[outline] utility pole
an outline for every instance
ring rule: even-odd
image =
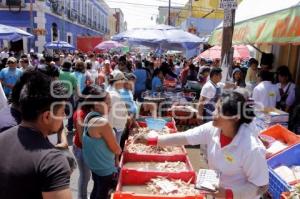
[[[171,0],[169,0],[168,13],[168,25],[171,25]]]
[[[30,0],[30,29],[33,36],[34,34],[34,28],[33,13],[33,0]],[[27,41],[29,40],[30,48],[34,47],[33,46],[34,40],[33,38],[29,38]]]
[[[235,15],[235,10],[237,6],[237,3],[233,0],[222,0],[220,6],[220,7],[224,9],[223,33],[222,42],[221,59],[221,63],[225,65],[228,69],[228,73],[231,74],[232,67],[233,61],[233,57],[232,40],[234,31]],[[229,75],[227,74],[226,80],[230,79],[229,78]]]

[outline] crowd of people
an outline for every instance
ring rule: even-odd
[[[245,165],[237,164],[230,168],[223,162],[224,168],[219,168],[220,162],[215,162],[221,155],[221,149],[242,136],[240,132],[250,131],[253,113],[250,119],[240,116],[236,119],[215,118],[216,111],[228,116],[236,116],[238,107],[252,98],[258,108],[278,108],[287,112],[295,111],[292,118],[298,119],[295,90],[296,86],[292,81],[291,74],[287,66],[278,67],[276,73],[271,72],[272,66],[260,66],[258,61],[251,57],[246,71],[239,62],[235,62],[230,76],[231,82],[222,83],[222,70],[218,59],[211,61],[202,59],[198,62],[180,56],[168,55],[157,57],[153,54],[145,56],[135,53],[128,53],[123,55],[96,53],[58,53],[40,56],[33,53],[22,55],[17,59],[4,50],[1,54],[1,63],[0,80],[3,90],[1,98],[0,114],[0,180],[6,183],[0,183],[0,198],[49,198],[66,199],[72,197],[69,186],[71,173],[77,165],[79,169],[78,190],[78,199],[88,199],[87,187],[91,177],[94,183],[91,199],[107,198],[111,189],[116,186],[119,168],[119,158],[130,129],[138,126],[136,119],[139,115],[156,115],[155,110],[149,103],[143,103],[143,93],[148,90],[154,93],[165,91],[171,81],[175,87],[183,88],[190,82],[198,82],[201,88],[198,110],[199,123],[204,125],[174,137],[158,137],[155,143],[162,146],[168,145],[203,144],[208,145],[208,151],[212,151],[217,144],[215,137],[220,128],[222,137],[220,150],[215,151],[209,160],[212,168],[224,170],[231,176],[223,184],[225,192],[217,196],[223,198],[225,194],[234,194],[246,199],[245,193],[249,193],[253,199],[264,190],[268,182],[266,174],[267,170],[262,149],[255,138],[255,148],[249,146],[253,135],[243,135],[245,140],[236,146],[242,148],[248,159],[239,158]],[[67,142],[67,134],[74,135],[73,144]],[[231,90],[231,94],[222,95],[223,90]],[[68,144],[73,146],[73,153],[68,152]],[[146,143],[147,139],[140,138],[137,142]],[[248,173],[244,174],[240,167],[245,167]],[[233,91],[244,90],[243,95]],[[65,115],[69,116],[68,121],[64,123]],[[244,184],[238,183],[235,178],[239,178]],[[257,169],[256,163],[260,164],[261,170]],[[242,102],[237,106],[235,102]]]

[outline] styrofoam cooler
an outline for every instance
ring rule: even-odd
[[[273,123],[288,123],[289,119],[289,113],[282,111],[278,109],[273,108],[269,109],[271,108],[260,111],[255,111],[256,118],[257,118],[263,121],[268,124]]]
[[[288,128],[288,123],[286,122],[266,122],[266,121],[256,117],[255,120],[256,125],[260,131],[266,130],[267,129],[277,124],[279,124],[286,128]]]

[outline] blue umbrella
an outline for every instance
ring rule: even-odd
[[[127,40],[130,44],[137,44],[157,48],[159,47],[165,49],[190,49],[197,48],[201,42],[202,44],[206,40],[176,27],[165,25],[157,25],[147,28],[136,28],[116,35],[112,37],[112,40],[119,41],[123,41]]]
[[[15,41],[21,39],[23,38],[21,37],[33,37],[33,35],[29,33],[18,28],[1,24],[0,25],[0,39],[3,40],[11,40]]]
[[[44,45],[46,46],[43,46],[47,49],[63,50],[75,50],[75,47],[72,45],[64,41],[52,41],[54,42],[50,42]]]

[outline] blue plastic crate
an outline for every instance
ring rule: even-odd
[[[289,191],[293,188],[275,173],[273,169],[274,169],[282,165],[284,165],[290,167],[294,165],[300,165],[300,144],[298,144],[276,155],[268,160],[269,172],[269,192],[273,199],[280,199],[280,196],[282,192],[287,192]]]

